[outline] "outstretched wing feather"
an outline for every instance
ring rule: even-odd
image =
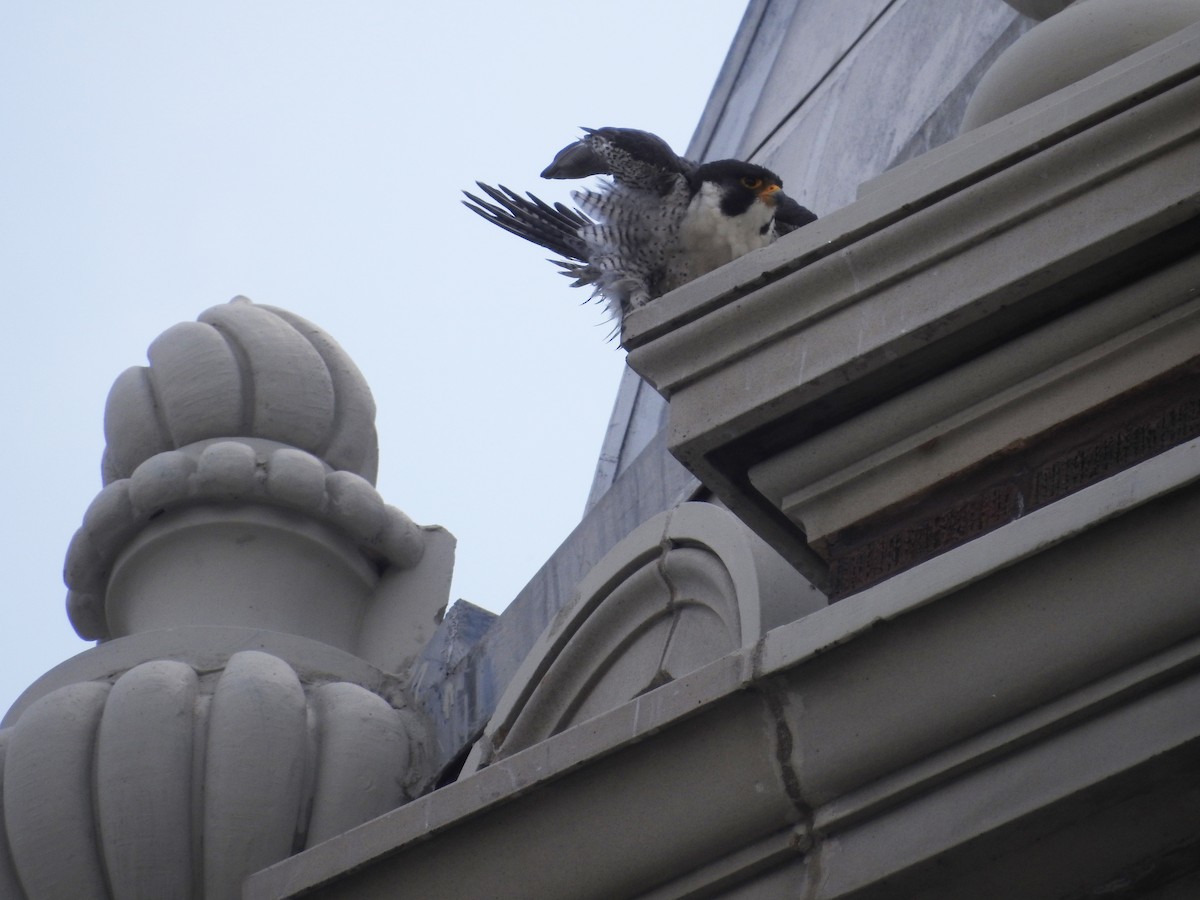
[[[586,263],[586,244],[578,235],[579,228],[594,224],[586,215],[561,203],[551,205],[532,194],[523,197],[503,186],[495,187],[477,181],[479,187],[494,203],[465,191],[465,206],[501,228],[552,251],[566,258]]]
[[[695,170],[695,164],[678,156],[663,139],[649,132],[630,128],[605,127],[597,129],[584,128],[584,137],[559,151],[549,166],[541,173],[543,178],[560,179],[575,179],[596,175],[608,175],[620,184],[665,195],[681,176],[687,177]]]

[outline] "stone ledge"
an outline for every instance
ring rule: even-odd
[[[1200,448],[1194,441],[1065,499],[1057,516],[1042,510],[929,562],[896,590],[872,589],[770,632],[758,645],[740,651],[260,873],[246,881],[246,900],[281,900],[286,897],[578,896],[581,883],[591,896],[683,896],[707,877],[726,888],[775,870],[793,887],[815,878],[814,898],[950,896],[968,875],[988,884],[1019,873],[1028,844],[1043,841],[1072,861],[1069,877],[1092,887],[1158,856],[1200,826],[1194,808],[1167,796],[1194,772],[1200,731],[1189,712],[1200,695],[1200,618],[1189,528],[1200,507]],[[1131,789],[1138,805],[1156,801],[1170,808],[1151,835],[1135,836],[1113,857],[1086,851],[1096,830],[1126,828]],[[1032,900],[1062,897],[1058,883],[1021,893]],[[1002,802],[972,784],[1003,784]],[[1133,582],[1140,589],[1137,616],[1127,615]]]
[[[1063,358],[1052,344],[1035,370],[1018,346],[1081,328],[1080,358],[1165,314],[1182,315],[1196,297],[1194,253],[1200,240],[1200,53],[1200,26],[1193,26],[1120,63],[905,165],[863,199],[628,316],[625,329],[630,364],[670,400],[669,444],[672,452],[733,510],[831,596],[843,596],[898,569],[837,564],[840,531],[884,529],[876,517],[917,501],[933,486],[974,471],[990,457],[1037,435],[1024,424],[1050,408],[1034,389]],[[852,480],[887,409],[889,440],[914,447],[905,479],[884,478],[882,469]],[[1123,385],[1106,390],[1101,376],[1072,413],[1081,415],[1188,360],[1159,358],[1147,346]],[[1021,384],[1029,395],[1006,431],[993,429],[995,417],[966,425],[956,418],[988,392]],[[1123,291],[1135,314],[1118,327],[1092,308]],[[807,493],[840,480],[837,503],[806,502]],[[857,427],[869,439],[849,444],[833,437]],[[967,376],[991,359],[986,386]],[[833,466],[813,480],[825,453]],[[1163,287],[1173,266],[1178,281]]]

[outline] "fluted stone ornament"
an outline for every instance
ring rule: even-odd
[[[297,316],[239,298],[165,332],[149,347],[149,366],[127,369],[112,387],[105,415],[104,487],[86,511],[64,564],[70,621],[80,635],[101,643],[48,672],[25,692],[0,725],[3,817],[0,832],[0,897],[22,900],[237,897],[246,875],[396,807],[430,788],[429,730],[408,694],[407,667],[434,629],[447,600],[455,540],[441,528],[419,526],[375,491],[377,452],[373,398],[359,371],[331,337]]]
[[[128,368],[112,386],[105,413],[104,488],[88,509],[68,551],[65,567],[70,621],[83,638],[105,640],[155,628],[187,625],[264,627],[310,637],[361,655],[389,670],[399,669],[428,639],[448,590],[454,540],[443,529],[419,527],[399,510],[385,503],[373,486],[378,467],[373,397],[357,367],[329,335],[296,315],[240,298],[202,313],[197,322],[174,325],[149,346],[149,366]]]
[[[258,650],[235,654],[214,679],[179,661],[153,660],[128,670],[113,683],[87,682],[62,687],[37,700],[5,735],[4,796],[9,860],[0,857],[0,896],[7,898],[236,898],[244,876],[399,805],[407,796],[403,778],[412,750],[410,716],[359,685],[338,682],[306,687],[286,662]],[[112,894],[104,889],[107,871]]]
[[[985,124],[1097,72],[1200,20],[1200,0],[1078,0],[1058,12],[1064,4],[1050,0],[1009,1],[1010,5],[1037,18],[1049,17],[1026,33],[1001,54],[981,80],[967,108],[961,128],[964,132]]]
[[[259,438],[295,447],[322,459],[333,469],[354,472],[373,484],[377,475],[378,445],[374,422],[375,406],[369,387],[348,355],[323,330],[284,309],[254,304],[243,296],[203,312],[196,321],[177,324],[158,337],[148,348],[149,366],[126,369],[113,385],[105,410],[106,449],[102,468],[105,483],[130,476],[139,464],[159,453],[209,439],[235,436]]]

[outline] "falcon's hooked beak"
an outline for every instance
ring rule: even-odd
[[[757,194],[758,199],[766,204],[775,206],[778,198],[774,195],[781,190],[781,186],[777,184],[768,183]]]

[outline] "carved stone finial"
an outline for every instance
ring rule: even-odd
[[[128,368],[112,386],[105,413],[106,451],[102,467],[104,483],[130,477],[137,466],[154,455],[205,440],[234,437],[265,439],[301,449],[319,458],[334,469],[352,472],[374,484],[377,473],[378,452],[374,401],[362,375],[346,353],[323,330],[292,313],[239,298],[206,311],[194,322],[179,323],[159,336],[148,349],[149,366]]]
[[[258,306],[241,297],[164,331],[148,348],[149,366],[126,369],[112,387],[106,410],[105,486],[87,510],[69,548],[64,569],[71,623],[83,638],[105,640],[157,629],[200,626],[263,628],[325,642],[390,669],[413,655],[431,630],[449,580],[453,538],[439,529],[421,528],[399,510],[385,503],[374,487],[378,447],[371,390],[347,354],[324,331],[285,310]]]
[[[237,896],[246,875],[402,804],[414,794],[422,727],[409,710],[395,707],[369,688],[336,678],[313,684],[311,673],[269,653],[253,650],[233,653],[215,672],[200,672],[192,665],[171,659],[151,659],[111,678],[59,686],[30,705],[12,727],[0,732],[0,767],[7,783],[0,820],[0,896],[49,898],[56,897],[200,897],[212,900]]]
[[[116,380],[106,408],[105,486],[88,508],[68,550],[65,567],[70,620],[80,636],[102,642],[43,675],[19,698],[0,727],[0,777],[6,785],[0,813],[0,896],[71,896],[227,898],[236,895],[246,875],[369,819],[429,789],[435,777],[430,731],[408,691],[409,666],[432,634],[448,599],[454,537],[439,527],[419,527],[375,490],[377,446],[372,395],[354,364],[329,335],[295,315],[238,299],[166,331],[149,347],[149,366],[129,369]]]

